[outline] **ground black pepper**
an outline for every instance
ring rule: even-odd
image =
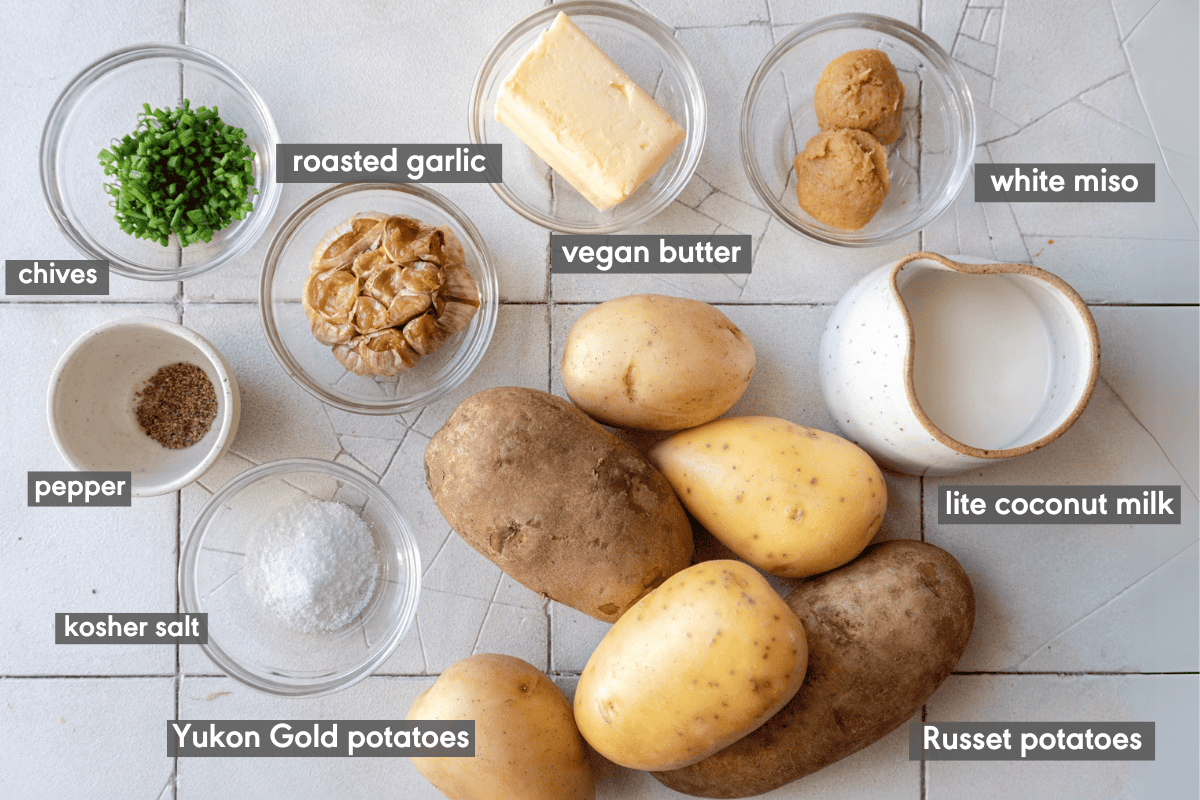
[[[217,398],[212,384],[203,370],[193,364],[177,363],[160,368],[136,395],[138,399],[136,414],[138,422],[144,432],[165,447],[171,449],[186,448],[198,442],[209,430],[217,410]]]

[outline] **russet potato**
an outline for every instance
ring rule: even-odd
[[[501,387],[482,391],[464,400],[430,441],[425,452],[426,482],[436,504],[452,527],[469,544],[526,587],[604,621],[613,622],[647,592],[692,562],[693,544],[690,522],[664,477],[639,453],[565,400],[532,388]]]
[[[908,721],[950,674],[967,647],[975,617],[975,596],[969,577],[956,560],[943,549],[917,540],[892,540],[870,546],[856,561],[800,584],[785,600],[805,626],[809,651],[807,676],[797,694],[763,726],[726,748],[688,767],[653,773],[658,780],[676,791],[703,797],[734,798],[765,793],[859,751]]]

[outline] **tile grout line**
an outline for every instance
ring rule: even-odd
[[[177,639],[175,646],[175,674],[172,679],[174,694],[174,703],[173,716],[177,722],[180,717],[180,700],[182,681],[182,660],[181,647]],[[182,489],[176,492],[176,526],[177,532],[175,554],[176,559],[175,572],[177,577],[179,573],[183,545],[182,518],[183,493]],[[179,756],[175,755],[172,759],[171,773],[169,777],[170,797],[174,800],[178,800]],[[187,0],[180,0],[179,23],[179,44],[187,44]],[[184,283],[179,281],[175,301],[180,324],[182,325],[187,304]],[[180,613],[181,600],[178,580],[175,580],[175,612]],[[181,105],[183,92],[183,77],[181,68],[180,81]],[[179,254],[179,265],[182,266],[182,247]]]
[[[181,654],[181,646],[177,639],[174,645],[175,657],[175,673],[172,679],[174,694],[174,702],[173,717],[176,722],[180,720],[180,699],[182,679]],[[182,550],[183,537],[182,530],[182,489],[176,492],[176,521],[177,535],[175,553],[176,562],[175,573],[179,573]],[[177,800],[177,784],[179,764],[179,756],[173,756],[170,782],[172,800]],[[175,580],[175,613],[179,614],[181,610],[181,600],[178,580]]]
[[[551,232],[546,232],[545,266],[546,274],[544,313],[547,335],[547,377],[546,392],[552,394],[554,367],[554,344],[555,340],[553,324],[555,302],[552,263],[553,246]],[[546,626],[546,670],[548,674],[553,665],[553,617],[550,601],[542,603],[542,613]],[[552,174],[549,179],[552,203],[554,201],[554,182]]]
[[[918,510],[920,541],[925,542],[926,538],[924,501],[925,497],[925,476],[921,474],[918,478]],[[923,746],[918,768],[918,800],[927,800],[927,765]],[[918,16],[919,26],[924,32],[926,9],[924,0],[919,0],[918,9]],[[926,236],[925,229],[923,226],[918,232],[918,246],[920,251],[926,251]],[[922,730],[927,718],[927,703],[923,702],[920,709]],[[918,118],[921,119],[922,99],[919,93],[917,101]],[[923,155],[923,149],[918,146],[918,181],[920,174],[920,161]],[[956,238],[960,238],[958,232],[956,223]],[[958,28],[962,27],[961,19]],[[964,17],[967,12],[964,8]],[[920,130],[920,121],[917,128]]]
[[[126,300],[110,298],[106,301],[48,301],[0,300],[0,308],[11,307],[31,308],[61,306],[89,307],[140,306],[172,306],[187,311],[199,306],[255,306],[258,301],[254,299],[239,299],[192,301],[137,299]],[[715,300],[709,304],[716,306],[735,306],[741,308],[812,308],[831,307],[837,305],[837,300],[820,300],[785,302],[741,302],[735,299]],[[1088,306],[1113,307],[1192,308],[1200,306],[1200,301],[1151,302],[1128,299],[1124,300],[1108,301],[1084,298]],[[604,301],[597,299],[554,300],[553,307],[595,305]],[[550,306],[546,300],[502,300],[500,306]],[[1113,237],[1102,237],[1066,236],[1056,235],[1055,239],[1091,239],[1106,240]],[[1043,233],[1021,233],[1022,239],[1042,239],[1050,235]],[[1182,240],[1149,239],[1123,239],[1119,241],[1186,241]]]
[[[1189,677],[1200,675],[1196,670],[1150,670],[1136,671],[1102,670],[955,670],[950,674],[961,677],[995,677],[1016,678],[1039,677]],[[197,679],[224,679],[230,676],[221,672],[198,672],[178,676],[172,673],[154,674],[20,674],[0,675],[0,680],[143,680],[147,681],[180,677],[189,677]],[[428,673],[412,672],[387,672],[374,675],[369,677],[416,678],[430,677]],[[582,670],[559,669],[550,671],[554,675],[579,677]],[[497,602],[498,606],[523,609],[527,607]]]
[[[919,768],[919,796],[920,800],[926,800],[927,796],[927,774],[929,766],[926,760],[924,747],[922,747]],[[921,707],[921,713],[922,735],[924,730],[924,726],[927,720],[927,703],[923,703]]]
[[[991,107],[996,96],[996,90],[999,83],[998,77],[1000,72],[1002,55],[1004,51],[1003,47],[1005,27],[1006,10],[1006,5],[1002,2],[998,10],[999,19],[996,45],[995,43],[996,54],[989,86],[988,106]]]
[[[918,500],[920,540],[925,542],[924,495],[924,475],[918,475]],[[924,0],[918,0],[918,24],[923,32],[925,29],[925,16],[926,10]],[[918,246],[920,252],[925,252],[925,230],[923,226],[918,232]],[[918,177],[922,149],[918,144]],[[920,117],[921,98],[919,94],[917,101],[918,114]],[[961,17],[958,28],[961,28],[963,23]],[[963,18],[965,18],[966,11],[964,7]],[[920,123],[917,128],[920,130]]]

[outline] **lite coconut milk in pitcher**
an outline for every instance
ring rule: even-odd
[[[1081,414],[1094,389],[1099,369],[1099,338],[1093,318],[1080,296],[1056,275],[1026,264],[992,263],[971,257],[916,253],[871,272],[846,292],[832,313],[820,344],[819,371],[826,404],[845,434],[888,467],[911,475],[949,474],[1036,450],[1063,434]]]

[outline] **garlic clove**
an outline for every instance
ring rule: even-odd
[[[360,293],[358,278],[349,270],[333,270],[319,273],[311,273],[306,282],[302,298],[302,304],[311,321],[315,315],[334,325],[342,325],[348,323],[353,315],[355,302]]]
[[[403,337],[413,349],[422,356],[428,355],[436,351],[448,336],[445,330],[438,325],[437,318],[431,314],[424,314],[406,323],[403,329]]]
[[[390,326],[400,327],[419,315],[424,314],[431,306],[430,296],[424,293],[405,290],[394,298],[388,309],[389,321]]]
[[[363,295],[357,298],[354,311],[354,325],[359,333],[366,334],[375,332],[390,327],[389,314],[389,307],[375,298]]]
[[[370,374],[382,376],[393,376],[416,365],[420,359],[420,355],[409,346],[401,332],[393,327],[364,337],[358,345],[358,352],[364,367]]]
[[[401,274],[401,279],[405,286],[416,292],[434,292],[441,288],[444,282],[443,270],[437,264],[426,261],[417,261],[404,268]]]

